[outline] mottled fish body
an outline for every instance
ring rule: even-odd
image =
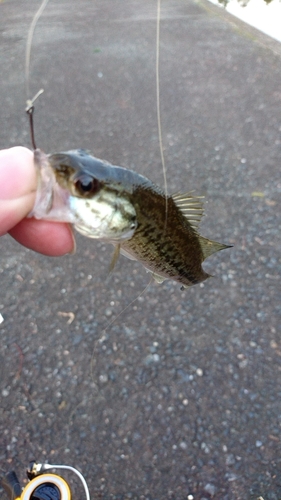
[[[228,247],[227,246],[203,237],[198,233],[198,226],[203,213],[202,201],[188,193],[166,197],[164,192],[147,178],[128,169],[112,165],[96,158],[82,150],[77,150],[47,155],[36,149],[35,154],[35,163],[38,169],[38,189],[36,203],[30,216],[72,223],[79,232],[89,237],[106,241],[115,245],[116,249],[112,268],[120,251],[128,257],[139,261],[150,271],[158,282],[171,278],[186,287],[202,282],[210,276],[202,269],[202,262],[211,254]]]

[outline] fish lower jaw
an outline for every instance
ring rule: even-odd
[[[87,238],[98,239],[110,243],[114,245],[119,244],[131,238],[134,234],[135,228],[131,229],[126,229],[122,232],[117,231],[113,231],[108,230],[108,227],[104,228],[104,227],[95,228],[91,226],[88,226],[83,223],[74,223],[73,225],[78,232],[84,236],[89,237]]]
[[[70,197],[70,208],[74,218],[74,227],[83,235],[87,237],[115,243],[130,239],[133,235],[137,227],[135,210],[128,203],[124,208],[123,212],[116,207],[115,197],[107,193],[103,194],[99,194],[90,199],[83,199],[74,196]]]

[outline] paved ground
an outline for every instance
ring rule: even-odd
[[[112,248],[78,236],[77,255],[52,260],[24,249],[7,237],[1,238],[1,272],[0,311],[6,320],[0,327],[1,386],[0,431],[1,469],[15,468],[23,480],[25,467],[31,457],[81,467],[95,499],[187,499],[256,499],[277,500],[281,498],[281,464],[280,435],[281,417],[280,258],[281,60],[279,45],[202,0],[163,0],[160,73],[162,124],[170,192],[193,189],[208,199],[202,234],[235,246],[213,257],[204,266],[217,277],[182,293],[175,283],[154,284],[119,316],[120,312],[145,288],[149,278],[141,266],[122,258],[111,278],[106,277]],[[48,152],[83,146],[111,162],[132,168],[163,185],[157,134],[155,91],[155,0],[79,0],[60,0],[49,4],[37,28],[32,47],[31,84],[33,94],[43,86],[46,92],[36,107],[36,135],[38,146]],[[39,3],[35,1],[9,0],[0,4],[0,103],[0,147],[31,143],[25,114],[24,67],[25,41],[31,18]],[[64,313],[71,312],[76,316],[70,325]]]

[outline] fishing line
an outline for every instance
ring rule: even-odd
[[[30,59],[32,42],[35,28],[37,23],[43,12],[49,1],[50,0],[43,0],[38,10],[35,14],[31,23],[28,34],[26,49],[25,71],[26,94],[26,96],[27,101],[29,100],[30,90],[29,86],[30,66]],[[34,101],[35,99],[31,100]]]
[[[160,31],[161,9],[161,0],[157,0],[157,10],[156,33],[156,97],[157,115],[158,137],[160,152],[163,174],[164,179],[165,201],[165,220],[164,235],[166,230],[168,213],[168,197],[167,180],[165,160],[163,148],[162,130],[161,123],[160,97],[160,80],[159,69],[160,65],[159,61],[160,51]]]
[[[39,90],[36,94],[32,99],[29,98],[30,94],[29,82],[30,72],[30,59],[32,42],[35,28],[37,23],[45,8],[49,1],[50,0],[43,0],[38,10],[35,14],[33,18],[29,29],[26,46],[25,74],[26,98],[26,112],[29,116],[30,132],[31,136],[31,140],[32,146],[35,151],[36,147],[34,129],[33,117],[34,109],[34,102],[44,91],[43,89]]]

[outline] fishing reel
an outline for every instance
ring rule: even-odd
[[[26,486],[22,488],[14,471],[8,472],[5,476],[0,479],[0,484],[7,493],[9,500],[71,500],[72,497],[70,488],[66,480],[57,474],[48,472],[50,469],[60,469],[69,470],[73,472],[78,476],[82,483],[86,494],[86,500],[90,500],[90,496],[87,484],[81,473],[76,469],[70,466],[62,465],[40,464],[34,461],[29,464],[27,471],[27,476],[29,480]]]

